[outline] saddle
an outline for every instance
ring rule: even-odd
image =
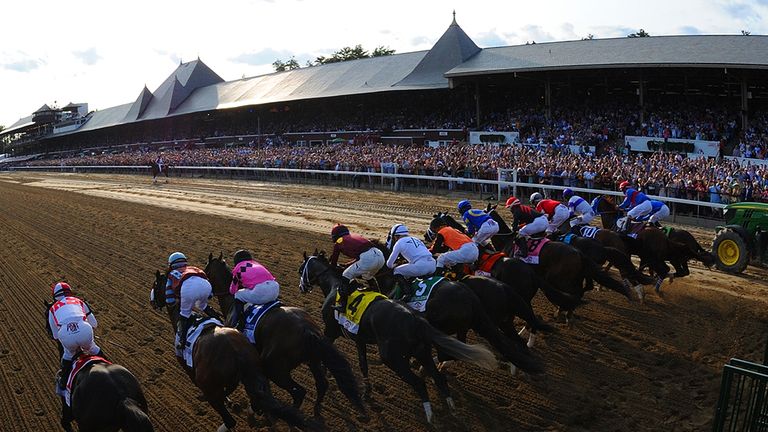
[[[81,351],[73,361],[73,365],[71,370],[67,377],[59,376],[57,380],[66,379],[66,384],[65,389],[62,393],[57,384],[56,387],[56,392],[61,396],[63,396],[67,405],[71,407],[71,393],[73,389],[74,380],[78,373],[83,370],[86,366],[99,363],[112,364],[111,362],[101,356],[89,355],[84,355]]]

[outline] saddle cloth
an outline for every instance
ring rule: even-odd
[[[195,342],[205,328],[212,326],[223,326],[222,322],[218,319],[205,317],[207,318],[198,318],[190,327],[187,334],[187,343],[183,350],[176,349],[176,355],[184,359],[188,367],[193,367],[193,361],[192,354]],[[180,341],[177,333],[173,345],[177,347]]]
[[[535,265],[539,264],[539,255],[544,245],[551,240],[544,238],[529,238],[527,241],[528,252],[527,257],[520,257],[519,259],[529,264]],[[516,255],[518,250],[518,246],[516,244],[514,250]]]
[[[69,377],[60,377],[60,379],[67,378],[65,389],[62,393],[57,386],[57,393],[64,397],[65,401],[68,406],[71,406],[71,394],[75,376],[86,366],[93,363],[101,363],[110,364],[112,363],[100,356],[81,355],[76,360],[68,376]]]
[[[599,230],[599,228],[586,225],[582,226],[579,226],[577,235],[582,236],[580,237],[594,238]]]
[[[275,300],[262,305],[252,305],[247,308],[245,312],[245,324],[243,332],[248,339],[253,344],[255,344],[255,331],[261,318],[270,310],[274,307],[278,307],[282,304],[279,300]]]
[[[498,260],[506,256],[503,252],[498,252],[494,253],[483,253],[478,260],[477,267],[474,273],[477,276],[483,276],[490,277],[491,271]]]
[[[344,314],[339,314],[338,311],[334,311],[335,318],[342,327],[351,333],[356,334],[358,333],[360,321],[365,311],[371,302],[379,298],[386,298],[386,296],[377,292],[354,290],[348,297],[346,309]],[[336,301],[340,300],[337,293]]]
[[[404,300],[409,307],[419,312],[425,312],[427,303],[430,295],[434,287],[445,278],[441,276],[431,276],[431,277],[423,279],[416,278],[411,285],[412,292],[415,293],[409,298]]]

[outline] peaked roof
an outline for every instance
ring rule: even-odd
[[[395,85],[444,86],[449,82],[444,76],[447,71],[459,65],[475,55],[481,50],[470,38],[457,23],[454,14],[454,18],[450,26],[410,74]]]
[[[160,118],[170,115],[196,89],[224,82],[224,80],[200,60],[180,64],[174,72],[155,90],[147,106],[142,110],[140,106],[136,107],[139,112],[137,119],[145,119]],[[146,96],[143,92],[134,104],[139,103],[142,96]]]
[[[50,111],[54,111],[46,104],[44,104],[44,105],[34,112],[33,113],[33,114]]]
[[[129,112],[125,115],[124,122],[130,122],[135,121],[143,114],[147,107],[153,97],[152,93],[145,85],[143,89],[136,100],[131,106]]]

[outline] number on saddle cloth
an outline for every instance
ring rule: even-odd
[[[247,308],[245,312],[245,324],[243,332],[248,339],[252,344],[256,344],[255,337],[255,331],[261,318],[270,310],[281,305],[280,300],[275,300],[262,305],[252,305]]]
[[[351,333],[356,334],[358,333],[360,321],[367,307],[375,300],[381,298],[386,298],[386,296],[378,292],[370,291],[353,290],[348,297],[346,309],[343,314],[339,314],[338,311],[334,311],[334,315],[338,323],[345,329]],[[337,293],[336,302],[340,299]]]
[[[582,237],[593,238],[594,238],[599,230],[599,228],[590,226],[580,226],[579,229],[578,235]]]
[[[424,312],[430,295],[434,287],[445,278],[441,276],[433,276],[423,279],[415,279],[412,283],[411,289],[414,294],[409,298],[403,300],[411,308],[420,312]]]

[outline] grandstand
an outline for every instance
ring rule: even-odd
[[[133,102],[97,111],[82,112],[86,104],[71,104],[61,109],[45,106],[28,117],[24,117],[0,133],[4,153],[15,155],[74,155],[87,148],[133,149],[223,144],[228,136],[251,135],[260,144],[267,137],[279,137],[279,142],[306,144],[367,137],[363,141],[393,144],[443,144],[469,140],[470,130],[515,131],[518,112],[534,113],[549,121],[562,110],[608,112],[627,111],[642,124],[654,113],[711,109],[724,111],[723,118],[737,118],[736,129],[743,130],[765,109],[768,98],[768,36],[663,36],[572,41],[489,48],[479,48],[454,20],[430,50],[307,67],[227,82],[199,59],[181,64],[154,92],[144,87]],[[611,138],[618,141],[631,132],[621,128]],[[730,131],[725,137],[733,147],[739,131]],[[719,141],[722,136],[709,136],[709,141]]]

